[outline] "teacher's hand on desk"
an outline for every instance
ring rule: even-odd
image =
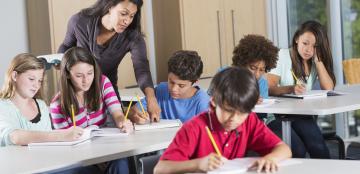
[[[147,98],[147,105],[148,103],[147,108],[148,114],[151,121],[152,122],[159,122],[160,118],[161,109],[160,108],[155,97],[150,97],[152,98]]]

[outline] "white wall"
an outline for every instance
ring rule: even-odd
[[[28,42],[28,37],[26,11],[26,0],[7,0],[2,2],[0,9],[0,16],[2,16],[0,31],[0,81],[1,87],[4,80],[4,76],[8,66],[12,58],[16,56],[17,54],[27,52],[29,51]]]

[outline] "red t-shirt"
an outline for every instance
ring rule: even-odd
[[[223,156],[229,159],[239,158],[244,156],[247,150],[252,150],[259,153],[261,155],[265,155],[271,152],[271,151],[281,140],[261,121],[257,117],[255,113],[250,113],[245,121],[238,127],[234,130],[226,132],[219,122],[215,114],[216,113],[203,112],[185,123],[177,133],[172,142],[161,157],[161,160],[181,161],[199,158],[206,156],[215,151],[207,134],[205,126],[208,126],[211,131],[217,145]],[[208,119],[211,118],[211,121]]]

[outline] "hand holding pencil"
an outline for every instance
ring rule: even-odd
[[[295,80],[296,80],[296,84],[294,86],[293,93],[297,94],[301,94],[305,92],[306,91],[305,82],[301,79],[297,78],[294,72],[291,69],[291,73]]]
[[[224,163],[227,159],[223,157],[222,156],[220,151],[208,127],[206,126],[205,128],[209,137],[211,143],[216,153],[211,153],[208,155],[204,157],[199,159],[198,167],[200,171],[205,172],[217,169],[218,168],[224,164]]]
[[[133,101],[133,97],[130,101],[130,103],[128,107],[127,108],[125,115],[122,120],[119,121],[118,126],[121,130],[121,131],[126,132],[133,132],[134,128],[132,123],[128,118],[129,112]]]

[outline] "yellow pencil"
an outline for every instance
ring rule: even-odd
[[[73,126],[76,127],[76,122],[75,118],[74,107],[72,103],[71,107],[72,117],[73,122]]]
[[[222,156],[220,150],[219,150],[215,141],[208,127],[209,126],[205,126],[207,132],[213,146],[216,152],[219,156]]]
[[[136,96],[139,103],[143,113],[145,116],[145,111],[143,106],[137,93]]]
[[[125,116],[125,122],[127,120],[128,114],[133,101],[133,98],[131,98],[130,103],[127,109]]]
[[[293,71],[291,69],[291,73],[294,78],[295,78],[296,82],[296,84],[301,84],[299,85],[303,84],[303,81],[298,79]]]

